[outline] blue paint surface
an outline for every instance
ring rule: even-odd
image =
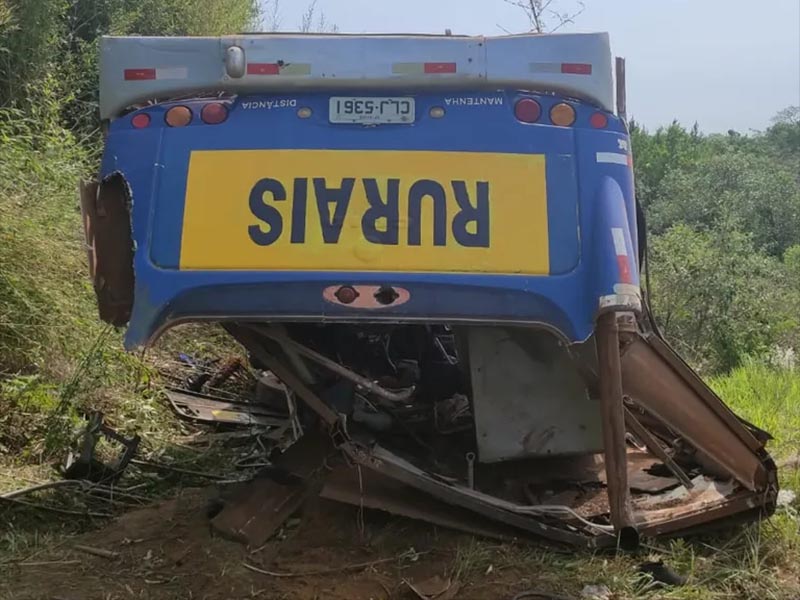
[[[144,344],[160,329],[178,320],[243,318],[317,320],[328,319],[410,321],[415,320],[544,323],[575,342],[591,335],[600,297],[616,293],[613,286],[621,281],[610,228],[624,228],[633,285],[638,285],[635,219],[632,173],[628,165],[598,162],[597,153],[627,154],[628,138],[622,123],[609,113],[607,129],[592,129],[588,121],[597,109],[577,101],[567,100],[577,111],[577,121],[571,128],[549,125],[549,109],[564,98],[511,91],[492,93],[416,94],[416,118],[414,124],[367,127],[356,125],[331,125],[328,121],[328,99],[331,94],[239,97],[231,101],[228,121],[218,125],[204,125],[198,117],[205,100],[186,102],[196,116],[189,126],[173,129],[163,124],[168,103],[141,109],[151,115],[151,127],[138,130],[131,126],[133,112],[112,122],[102,163],[101,177],[120,172],[130,184],[133,205],[132,224],[136,250],[134,262],[136,282],[134,309],[125,340],[128,348]],[[193,150],[277,149],[408,150],[545,154],[546,165],[550,270],[549,276],[475,274],[236,271],[182,271],[178,270],[189,155]],[[377,311],[361,311],[322,300],[322,289],[335,284],[399,285],[411,292],[409,302]],[[520,123],[514,116],[513,105],[521,97],[533,97],[542,105],[542,116],[537,124]],[[433,106],[445,107],[446,116],[438,120],[428,116]],[[299,119],[296,113],[298,107],[312,108],[312,118]],[[262,108],[243,108],[257,101]]]

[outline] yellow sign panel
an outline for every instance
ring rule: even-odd
[[[547,274],[549,270],[545,162],[544,155],[413,151],[274,150],[237,150],[229,151],[194,151],[190,157],[180,257],[180,269],[459,272]]]

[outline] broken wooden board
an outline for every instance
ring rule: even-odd
[[[238,541],[252,547],[263,545],[302,504],[308,498],[319,493],[325,470],[323,465],[327,456],[333,451],[330,439],[326,434],[310,431],[275,461],[275,468],[264,471],[240,489],[211,521],[212,528],[221,536]]]

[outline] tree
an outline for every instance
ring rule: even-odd
[[[552,33],[568,24],[574,23],[574,19],[586,9],[583,1],[577,0],[573,2],[571,8],[559,10],[557,8],[558,0],[504,0],[509,4],[517,7],[523,10],[530,23],[530,31],[538,33]]]
[[[255,23],[258,12],[258,0],[0,0],[0,15],[4,6],[8,9],[10,26],[0,27],[0,106],[15,106],[28,110],[39,110],[44,103],[55,101],[67,126],[88,133],[97,127],[98,40],[103,35],[217,35],[238,33]]]
[[[699,231],[714,231],[729,224],[750,235],[756,248],[778,258],[789,246],[800,243],[800,188],[794,174],[783,165],[762,154],[732,151],[703,157],[691,163],[669,170],[660,183],[657,197],[647,206],[652,233],[660,233],[679,223],[685,223]]]
[[[745,357],[763,355],[785,340],[786,334],[797,328],[797,318],[786,300],[787,280],[778,260],[756,251],[748,235],[738,231],[734,225],[726,224],[713,231],[698,231],[684,224],[678,224],[652,240],[651,257],[653,284],[651,300],[657,321],[668,340],[674,343],[681,354],[698,368],[707,372],[726,371],[740,364]]]

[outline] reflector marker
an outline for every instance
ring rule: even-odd
[[[626,166],[630,164],[629,154],[610,152],[596,152],[596,163],[605,163],[618,164]]]
[[[271,75],[294,76],[305,76],[311,74],[311,64],[307,63],[288,63],[284,64],[274,63],[248,63],[246,71],[248,75]]]
[[[392,73],[396,75],[412,75],[435,74],[452,74],[457,72],[457,63],[453,62],[421,62],[419,63],[394,63],[392,66]]]
[[[623,228],[612,227],[611,231],[619,272],[620,282],[628,284],[632,282],[629,258]]]
[[[592,65],[587,63],[561,63],[539,62],[535,62],[529,64],[530,72],[535,73],[565,74],[588,75],[592,75]]]
[[[179,80],[188,78],[188,67],[167,67],[165,68],[133,68],[124,70],[124,80],[129,81],[154,80]]]

